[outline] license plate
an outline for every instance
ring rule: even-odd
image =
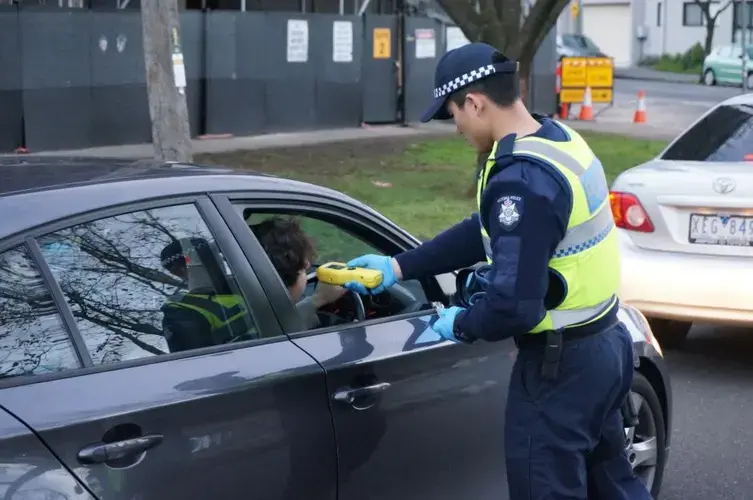
[[[753,246],[753,217],[739,216],[730,216],[714,214],[700,214],[694,213],[690,215],[689,230],[689,242],[695,244],[735,246]]]

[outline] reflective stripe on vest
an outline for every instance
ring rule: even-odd
[[[210,326],[212,337],[219,332],[225,333],[224,337],[230,336],[231,338],[243,335],[248,332],[247,314],[244,308],[242,299],[234,295],[216,295],[192,294],[184,294],[179,300],[170,301],[169,306],[185,308],[198,312],[207,320]],[[230,339],[214,339],[220,342],[224,342]]]
[[[568,143],[560,143],[538,138],[526,137],[516,140],[513,152],[514,157],[526,157],[545,162],[559,171],[571,186],[573,194],[573,208],[565,235],[554,251],[549,267],[566,281],[566,296],[558,307],[549,311],[544,319],[531,333],[583,325],[597,320],[609,311],[617,301],[616,292],[619,285],[619,257],[614,223],[608,198],[608,187],[602,165],[581,137],[570,128],[558,123],[572,137]],[[477,193],[478,208],[481,209],[481,196],[495,163],[497,144],[495,144],[485,167],[479,175]],[[481,221],[481,234],[488,263],[492,263],[493,252],[488,234]],[[582,259],[587,251],[589,258]]]

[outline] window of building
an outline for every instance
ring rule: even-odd
[[[685,2],[683,5],[683,26],[693,27],[694,26],[703,26],[705,23],[705,18],[701,6],[694,2]]]
[[[65,296],[95,365],[107,364],[251,339],[258,337],[252,317],[224,257],[195,206],[188,204],[135,212],[99,220],[62,230],[39,239],[41,250]]]
[[[736,1],[733,5],[733,25],[736,29],[740,29],[741,27],[743,16],[742,10],[743,6],[742,2]],[[753,29],[753,2],[748,1],[746,6],[747,10],[748,23],[747,28],[749,29]]]
[[[47,374],[82,367],[67,330],[49,291],[39,271],[24,246],[15,248],[0,254],[0,378],[27,375]]]

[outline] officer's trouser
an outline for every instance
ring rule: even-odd
[[[650,500],[651,496],[640,480],[633,473],[624,451],[625,436],[620,408],[631,387],[634,369],[632,340],[625,326],[619,323],[604,333],[564,343],[557,377],[553,380],[543,378],[541,372],[543,349],[539,347],[521,347],[511,377],[505,420],[505,447],[510,500]],[[613,444],[614,453],[587,469],[587,457],[601,439]]]

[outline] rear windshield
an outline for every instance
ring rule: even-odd
[[[662,155],[661,159],[672,160],[722,162],[734,162],[745,161],[746,157],[750,158],[753,153],[753,105],[724,105],[718,107],[689,129]]]

